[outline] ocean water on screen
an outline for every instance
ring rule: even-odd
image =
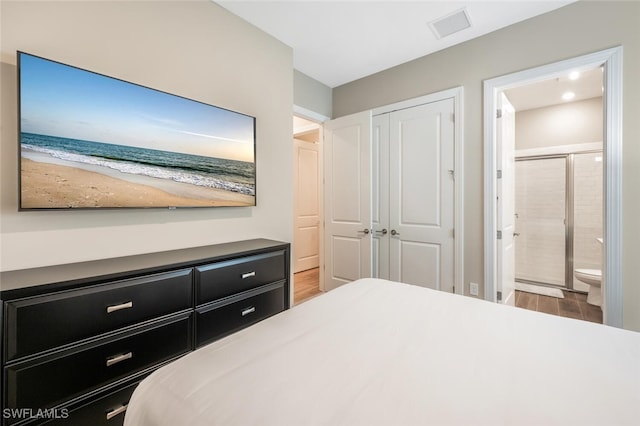
[[[21,145],[22,149],[43,153],[55,158],[67,161],[105,167],[134,175],[142,175],[205,187],[225,190],[255,196],[255,167],[253,163],[210,157],[112,144],[64,138],[23,132],[21,136]]]

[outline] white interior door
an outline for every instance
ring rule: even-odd
[[[389,113],[390,141],[390,160],[389,164],[390,182],[390,228],[389,232],[390,248],[390,258],[389,265],[390,279],[453,293],[454,282],[454,207],[454,99],[438,101]]]
[[[372,144],[371,148],[372,162],[372,181],[371,185],[372,207],[372,276],[376,278],[389,279],[389,113],[372,117]]]
[[[341,285],[357,279],[371,276],[371,120],[371,112],[364,112],[325,122],[324,128],[325,224],[325,256],[324,291],[328,291]]]
[[[319,263],[320,205],[319,169],[320,163],[318,144],[294,139],[294,243],[293,248],[294,262],[294,273],[318,267]]]
[[[497,228],[501,234],[497,242],[497,289],[501,297],[497,297],[498,302],[511,305],[515,305],[515,250],[514,237],[516,237],[515,218],[515,197],[514,193],[515,181],[515,109],[502,91],[498,97],[498,108],[501,112],[497,121],[496,137],[497,141],[496,163],[501,175],[497,180]]]

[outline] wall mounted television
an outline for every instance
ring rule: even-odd
[[[256,164],[255,157],[256,121],[254,117],[128,82],[23,52],[18,52],[19,146],[20,167],[19,186],[19,210],[68,209],[215,207],[220,206],[256,206]]]

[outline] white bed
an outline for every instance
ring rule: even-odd
[[[640,334],[582,321],[562,318],[384,280],[364,279],[346,285],[189,354],[152,374],[138,386],[128,406],[125,426],[180,425],[530,425],[640,425]]]

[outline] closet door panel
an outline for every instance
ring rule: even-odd
[[[454,269],[453,265],[454,249],[453,231],[454,227],[454,142],[453,99],[445,100],[396,111],[390,113],[390,179],[390,279],[446,291],[452,291],[454,282]]]
[[[441,245],[420,242],[408,241],[401,241],[399,244],[398,256],[400,281],[404,283],[422,286],[434,289],[438,289],[438,285],[441,279],[440,275],[441,251]]]
[[[395,142],[397,142],[395,163],[397,176],[397,180],[394,186],[398,202],[397,218],[399,226],[430,227],[440,227],[441,223],[440,213],[442,208],[440,181],[441,172],[440,153],[440,143],[429,143],[427,136],[439,134],[440,120],[427,119],[419,114],[407,114],[411,112],[418,112],[413,110],[395,114],[394,129]]]
[[[373,117],[372,126],[372,145],[371,149],[372,161],[372,183],[371,187],[372,201],[372,265],[372,276],[376,278],[389,279],[389,114],[383,114]]]
[[[353,280],[371,276],[371,117],[370,112],[344,117],[325,123],[324,157],[325,175],[325,269],[324,290],[327,291]]]

